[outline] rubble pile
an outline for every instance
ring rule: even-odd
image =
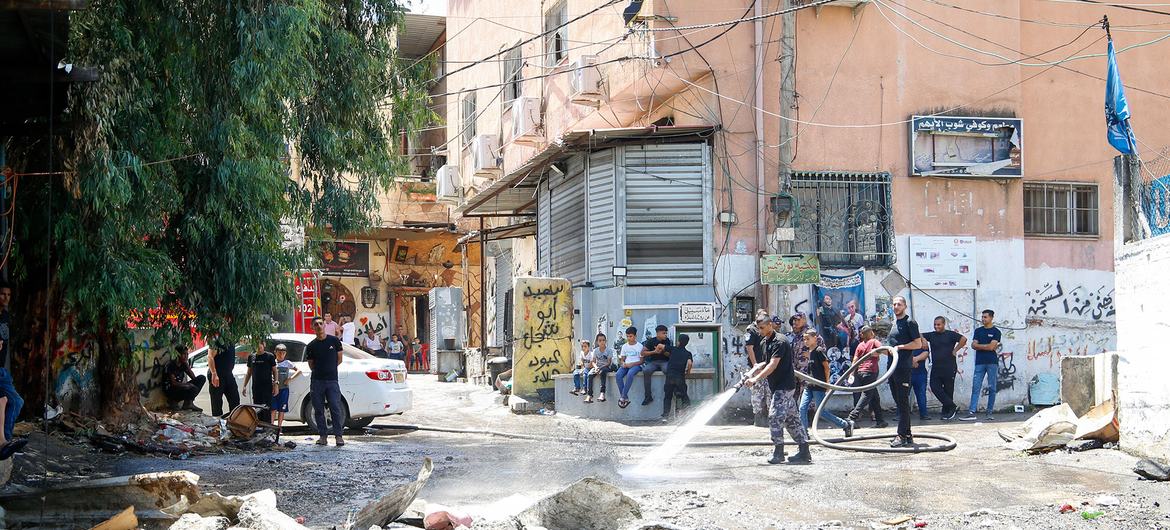
[[[221,453],[227,449],[245,450],[279,448],[295,448],[295,443],[287,442],[281,446],[277,445],[272,429],[257,429],[254,425],[244,430],[249,436],[242,436],[239,426],[230,424],[227,420],[192,411],[152,412],[144,410],[139,420],[116,433],[99,421],[70,413],[54,417],[54,425],[61,430],[86,441],[103,452],[114,453],[132,452],[143,454],[161,454],[175,458],[184,459],[192,455]]]

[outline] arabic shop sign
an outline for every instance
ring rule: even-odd
[[[921,176],[1004,177],[1022,177],[1022,120],[1011,118],[930,116],[913,116],[911,122],[911,156],[912,174]]]
[[[679,303],[679,323],[707,323],[714,322],[716,317],[716,304],[712,303]]]
[[[796,255],[764,255],[761,259],[761,283],[767,285],[782,285],[815,284],[821,281],[819,259],[816,255],[798,254]]]

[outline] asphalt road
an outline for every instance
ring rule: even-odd
[[[654,478],[633,478],[628,471],[653,449],[612,445],[613,440],[650,441],[665,439],[675,425],[589,421],[561,416],[513,415],[485,388],[412,376],[410,382],[415,391],[414,411],[378,420],[373,426],[405,423],[444,427],[475,428],[562,437],[563,442],[541,442],[478,435],[381,431],[370,434],[350,433],[346,447],[317,447],[304,429],[285,436],[299,443],[295,450],[192,458],[181,462],[156,458],[126,457],[115,462],[109,472],[124,473],[186,468],[200,475],[203,490],[239,495],[268,487],[276,490],[280,509],[291,515],[304,515],[309,526],[327,529],[394,487],[413,479],[424,456],[435,460],[435,473],[419,498],[469,511],[478,520],[477,529],[519,511],[535,500],[590,475],[613,482],[641,503],[646,517],[690,528],[767,528],[818,527],[838,521],[855,528],[884,527],[878,521],[900,515],[914,515],[934,528],[1170,528],[1170,484],[1139,481],[1131,471],[1136,459],[1120,451],[1104,450],[1029,456],[1003,449],[995,430],[1027,419],[1023,413],[992,423],[931,422],[914,428],[946,433],[959,441],[958,449],[945,453],[909,455],[874,455],[813,448],[814,466],[774,466],[764,463],[771,452],[763,447],[687,448]],[[705,428],[697,440],[767,440],[767,430],[750,426],[718,425]],[[1098,508],[1105,514],[1092,522],[1074,514],[1060,515],[1057,508],[1066,502],[1086,511],[1098,510],[1092,501],[1104,493],[1119,498],[1121,505]]]

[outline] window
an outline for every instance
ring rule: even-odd
[[[1034,236],[1095,236],[1099,235],[1098,216],[1098,186],[1094,184],[1056,183],[1024,183],[1024,227],[1025,235]]]
[[[565,0],[561,0],[545,13],[543,31],[545,35],[545,46],[546,64],[553,67],[567,58],[568,38],[568,32],[567,28],[568,18],[567,4]]]
[[[469,145],[476,135],[476,94],[473,92],[468,94],[463,98],[462,103],[461,115],[463,127],[462,132],[462,140],[464,145]]]
[[[504,83],[502,96],[505,104],[509,103],[521,95],[522,70],[523,64],[520,46],[516,46],[505,53],[501,62],[502,83]]]
[[[817,254],[822,265],[846,267],[871,266],[887,266],[893,263],[893,255],[890,203],[890,173],[797,172],[792,176],[792,193],[797,201],[794,221],[795,235],[795,252]]]

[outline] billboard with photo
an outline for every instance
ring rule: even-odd
[[[355,242],[335,241],[333,242],[323,242],[319,247],[319,254],[323,275],[330,276],[355,277],[368,277],[370,272],[369,259],[369,242]]]
[[[1012,178],[1022,177],[1022,120],[1013,118],[931,116],[913,116],[911,122],[911,160],[912,174],[919,176],[940,176]]]

